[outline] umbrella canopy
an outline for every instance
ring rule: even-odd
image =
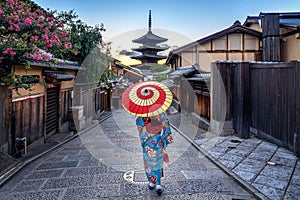
[[[122,96],[122,104],[125,109],[130,113],[137,116],[142,117],[149,117],[158,115],[164,112],[168,109],[172,102],[173,97],[172,93],[169,88],[162,84],[158,82],[152,81],[147,81],[145,82],[139,82],[128,87],[124,92]]]

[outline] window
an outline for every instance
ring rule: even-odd
[[[229,50],[239,50],[243,49],[241,47],[241,35],[239,34],[230,34],[229,37]]]
[[[257,39],[255,38],[245,38],[245,50],[258,50],[257,45]]]
[[[227,50],[227,41],[225,37],[218,39],[213,41],[213,49],[216,50]]]

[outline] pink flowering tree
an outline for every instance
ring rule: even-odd
[[[74,55],[78,53],[78,47],[74,44],[71,43],[71,36],[65,28],[64,21],[55,19],[52,11],[42,9],[37,5],[29,0],[2,0],[0,3],[0,84],[15,90],[19,88],[30,89],[30,86],[22,82],[22,78],[12,72],[11,67],[16,64],[23,64],[28,71],[30,69],[29,60],[40,60],[52,62],[55,62],[57,58],[68,60]]]

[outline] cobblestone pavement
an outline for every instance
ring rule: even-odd
[[[145,183],[146,179],[143,170],[143,165],[141,151],[138,137],[135,125],[135,119],[124,111],[116,110],[111,117],[100,124],[82,134],[30,163],[24,167],[9,180],[0,188],[0,199],[83,199],[178,199],[255,199],[252,193],[240,186],[233,178],[218,167],[174,129],[173,132],[175,142],[169,146],[168,151],[171,162],[165,166],[164,170],[165,178],[161,181],[164,187],[164,191],[161,197],[158,197],[154,191],[149,191]]]
[[[272,200],[282,199],[289,200],[300,200],[300,164],[299,160],[291,151],[260,139],[253,137],[249,139],[242,139],[236,136],[229,136],[223,137],[214,135],[199,129],[197,131],[197,134],[192,134],[188,136],[200,149],[207,157],[214,161],[214,163],[232,175],[235,179],[240,180],[242,184],[249,188],[253,187]],[[169,117],[175,122],[176,127],[186,134],[192,132],[193,129],[197,129],[182,113],[180,118],[177,115]],[[185,123],[181,123],[177,120],[180,119]]]

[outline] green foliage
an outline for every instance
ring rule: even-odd
[[[104,84],[109,85],[110,83],[109,84],[109,80],[113,75],[113,71],[108,69],[107,68],[101,76],[99,81],[102,83],[106,83]]]
[[[102,45],[102,37],[101,32],[105,30],[103,24],[92,27],[78,19],[78,15],[73,11],[57,13],[56,11],[48,10],[44,10],[36,6],[31,1],[15,0],[4,0],[0,2],[0,84],[16,91],[20,88],[30,90],[30,84],[26,84],[18,75],[12,72],[12,66],[17,64],[24,65],[26,70],[30,70],[29,60],[46,61],[50,65],[57,62],[57,59],[76,61],[81,64],[93,49]],[[98,81],[100,76],[96,77]]]
[[[160,82],[164,80],[167,80],[168,78],[169,77],[165,74],[160,74],[162,75],[158,75],[155,77],[156,81]]]
[[[71,44],[69,33],[63,28],[63,22],[54,18],[53,12],[44,10],[35,6],[31,1],[15,0],[4,0],[0,2],[0,80],[1,84],[17,91],[19,88],[30,89],[30,85],[26,84],[17,75],[12,72],[12,66],[18,64],[24,65],[26,70],[30,69],[28,60],[32,60],[52,62],[57,58],[65,58],[66,55],[77,54],[77,49]]]
[[[166,70],[169,69],[169,66],[165,65],[159,65],[158,63],[158,65],[151,67],[150,68],[151,72],[161,72]]]
[[[78,54],[76,55],[72,54],[68,54],[68,59],[72,61],[75,61],[81,64],[87,56],[94,48],[99,47],[102,45],[102,37],[101,33],[106,30],[105,29],[103,24],[97,25],[95,25],[95,27],[90,26],[78,19],[78,15],[73,11],[75,10],[70,10],[72,11],[57,13],[55,10],[56,18],[63,21],[64,23],[64,28],[68,31],[71,36],[71,43],[75,45],[78,49]]]

